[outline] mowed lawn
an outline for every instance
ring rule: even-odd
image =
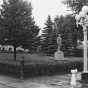
[[[27,64],[28,63],[36,63],[41,64],[54,62],[55,61],[54,58],[55,57],[43,56],[35,54],[19,53],[16,54],[16,59],[18,62],[22,60],[22,58],[24,58],[24,62]],[[0,53],[0,62],[7,62],[7,61],[11,62],[15,62],[13,57],[13,53]]]
[[[80,58],[75,58],[77,57],[73,58],[75,57],[64,58],[64,60],[55,60],[54,57],[40,55],[36,54],[32,54],[20,53],[16,55],[17,57],[16,56],[17,60],[15,61],[14,62],[13,53],[0,53],[0,72],[4,74],[4,73],[7,74],[16,75],[17,77],[21,77],[19,76],[24,74],[24,78],[25,77],[31,76],[29,77],[36,75],[34,76],[39,75],[47,75],[51,74],[64,73],[69,73],[71,69],[76,68],[79,70],[77,71],[82,71],[83,66],[82,61],[84,59]],[[22,61],[21,63],[23,56],[24,58],[24,64],[22,64]],[[21,75],[21,71],[23,72]]]
[[[83,61],[83,58],[79,57],[81,58],[74,57],[64,58],[64,60],[55,60],[54,57],[46,56],[44,56],[36,54],[20,53],[17,53],[16,55],[16,59],[18,62],[22,60],[23,57],[24,59],[24,61],[26,64],[29,63],[27,64],[31,63],[29,64],[34,63],[43,64],[47,63],[46,64],[48,63],[57,62],[67,62],[71,61],[69,62],[78,61]],[[7,61],[11,62],[15,62],[13,57],[13,53],[0,53],[0,62],[7,62]]]

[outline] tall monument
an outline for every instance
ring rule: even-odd
[[[54,54],[54,59],[57,60],[63,60],[64,59],[64,55],[62,51],[60,49],[62,45],[62,39],[60,34],[58,34],[57,41],[57,46],[58,46],[57,50]]]

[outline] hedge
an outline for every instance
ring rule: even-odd
[[[61,74],[70,73],[70,70],[76,68],[79,70],[77,71],[82,71],[83,67],[82,69],[83,65],[83,63],[82,62],[78,62],[74,61],[75,62],[65,61],[53,61],[55,62],[44,64],[37,63],[33,63],[27,64],[25,62],[23,67],[22,64],[19,62],[18,62],[14,64],[8,63],[4,63],[0,62],[0,74],[11,75],[9,76],[18,77],[24,76],[22,77],[26,78],[36,76],[46,75],[50,75]]]

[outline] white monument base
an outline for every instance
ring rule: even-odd
[[[62,51],[58,51],[54,53],[54,59],[57,60],[64,60],[64,55]]]

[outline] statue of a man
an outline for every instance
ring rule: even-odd
[[[62,39],[60,34],[58,34],[57,41],[58,49],[56,50],[60,50],[61,46]]]

